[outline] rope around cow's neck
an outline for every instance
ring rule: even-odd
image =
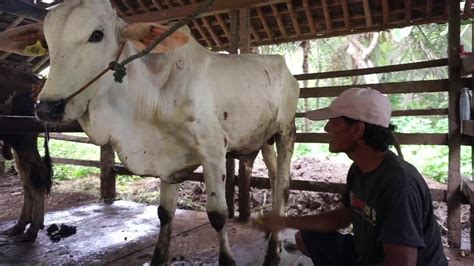
[[[68,102],[73,98],[85,90],[110,70],[114,71],[115,82],[123,83],[123,79],[126,75],[126,65],[134,60],[144,56],[150,53],[156,46],[173,33],[181,27],[189,23],[200,14],[213,4],[214,0],[208,0],[208,1],[199,6],[196,10],[189,15],[184,18],[176,23],[171,27],[167,31],[161,35],[151,44],[143,50],[135,54],[130,56],[119,63],[117,63],[123,50],[125,43],[121,43],[119,50],[116,57],[114,61],[110,62],[108,66],[83,86],[71,95],[58,103],[52,108],[62,108]]]

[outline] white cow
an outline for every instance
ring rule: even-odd
[[[112,144],[124,164],[135,174],[159,176],[161,180],[161,196],[158,214],[161,225],[158,242],[154,251],[152,264],[163,264],[167,261],[172,222],[177,204],[177,183],[199,165],[203,166],[207,195],[207,212],[211,224],[218,233],[220,251],[219,262],[222,266],[235,264],[229,245],[226,229],[227,211],[225,199],[225,158],[227,153],[246,155],[253,154],[261,150],[271,173],[272,187],[273,211],[283,214],[287,200],[291,158],[295,135],[294,119],[299,92],[299,86],[280,56],[252,55],[226,55],[214,53],[201,46],[191,37],[189,29],[185,27],[171,35],[150,54],[129,64],[124,83],[114,83],[112,73],[105,75],[86,90],[61,107],[61,101],[69,96],[100,72],[116,55],[121,43],[126,41],[122,59],[141,50],[168,28],[155,23],[139,23],[128,25],[117,16],[109,1],[76,1],[66,1],[47,15],[43,29],[50,53],[51,67],[48,79],[40,95],[36,110],[38,118],[45,121],[62,122],[77,120],[93,142],[98,145]],[[275,242],[267,254],[269,264],[278,261]],[[275,139],[278,157],[269,143]]]

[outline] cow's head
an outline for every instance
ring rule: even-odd
[[[37,117],[44,121],[57,122],[65,122],[79,119],[85,114],[90,100],[101,95],[111,88],[114,83],[112,73],[106,74],[84,91],[66,102],[64,100],[93,78],[113,61],[122,42],[130,41],[139,49],[143,49],[149,44],[169,28],[156,23],[137,23],[129,25],[119,18],[109,1],[72,0],[65,2],[50,12],[45,19],[43,29],[50,56],[51,67],[48,79],[40,95],[36,108]],[[182,45],[188,41],[189,35],[178,30],[154,49],[153,53],[162,53]],[[25,54],[21,48],[17,48],[14,52],[21,54]]]

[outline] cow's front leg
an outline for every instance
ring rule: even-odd
[[[160,191],[160,204],[158,208],[158,216],[160,220],[160,228],[158,242],[155,247],[152,260],[150,265],[165,265],[168,260],[170,240],[172,231],[172,224],[177,206],[177,192],[178,184],[168,184],[162,181],[161,180]]]
[[[225,196],[225,181],[226,177],[225,160],[225,149],[221,151],[214,152],[214,156],[206,158],[203,162],[203,169],[207,195],[207,203],[206,207],[209,220],[211,224],[218,234],[219,244],[219,265],[236,265],[230,249],[226,227],[228,212]]]

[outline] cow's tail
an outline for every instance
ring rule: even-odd
[[[49,133],[46,125],[45,127],[45,131],[44,146],[45,154],[43,158],[43,161],[47,169],[48,173],[47,181],[46,182],[46,188],[47,194],[49,194],[51,190],[52,186],[53,171],[52,162],[49,151]]]

